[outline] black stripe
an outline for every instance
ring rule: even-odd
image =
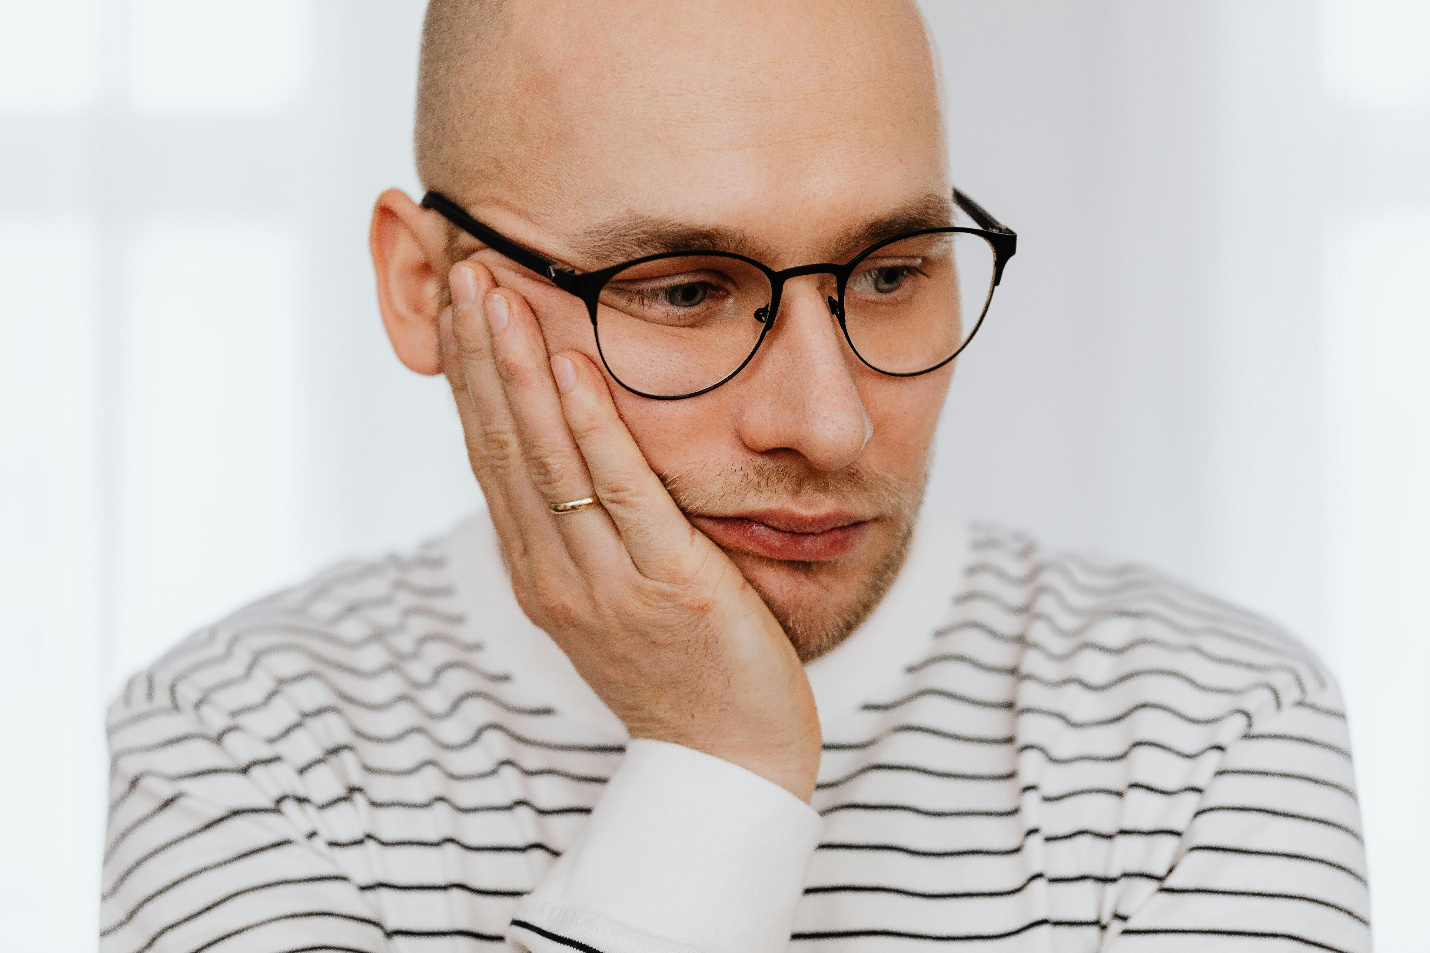
[[[867,702],[862,704],[861,709],[869,711],[886,711],[906,704],[921,697],[940,697],[977,707],[998,710],[1008,710],[1013,708],[1013,702],[980,699],[937,687],[926,687],[912,692],[896,700],[884,702]]]
[[[511,926],[524,929],[557,943],[585,953],[602,953],[600,949],[542,928],[521,919],[512,919]]]
[[[284,839],[244,851],[236,855],[192,870],[146,896],[131,907],[127,915],[102,930],[100,935],[105,936],[129,923],[137,913],[141,909],[153,900],[174,888],[198,876],[279,847],[294,846],[294,842]],[[103,899],[108,900],[114,894],[110,893],[104,894]]]
[[[445,712],[429,712],[413,695],[401,694],[381,702],[371,702],[349,694],[333,685],[321,672],[315,670],[273,680],[274,688],[262,703],[267,704],[283,687],[310,679],[320,681],[330,694],[355,707],[371,711],[382,711],[406,701],[430,720],[439,721],[451,716],[462,703],[473,698],[484,699],[513,714],[532,715],[552,715],[556,711],[548,706],[533,708],[522,707],[483,690],[471,690],[455,696]],[[475,671],[482,677],[490,681],[508,681],[510,678],[490,678],[489,674],[466,663],[453,660],[435,667],[429,680],[413,686],[424,689],[432,687],[441,676],[451,670]],[[311,712],[299,712],[303,717],[335,709],[331,706],[324,706]],[[253,710],[250,706],[242,711],[236,710],[231,714],[235,717]],[[273,740],[283,737],[281,733]]]
[[[200,953],[243,933],[276,923],[291,920],[309,918],[326,918],[337,919],[370,926],[388,936],[381,923],[370,918],[330,911],[307,911],[307,912],[284,914],[246,925],[216,938],[203,945],[193,949],[188,953]]]
[[[877,929],[803,932],[791,934],[791,940],[818,940],[868,938],[874,937],[925,940],[947,942],[1002,939],[1012,937],[1039,927],[1103,927],[1098,921],[1071,921],[1039,919],[1008,931],[983,934],[928,934],[889,929]]]
[[[359,891],[378,890],[388,890],[402,892],[456,891],[478,896],[505,898],[521,898],[531,891],[524,889],[506,889],[477,887],[466,883],[454,882],[431,884],[402,884],[387,882],[377,882],[369,884],[354,884]]]
[[[1350,787],[1331,780],[1313,776],[1295,773],[1269,770],[1247,769],[1221,769],[1216,772],[1216,776],[1246,776],[1269,777],[1306,782],[1334,789],[1345,794],[1354,800],[1356,796],[1354,791]]]
[[[175,793],[145,814],[134,820],[123,829],[117,833],[106,847],[102,859],[107,862],[112,856],[115,850],[140,826],[167,808],[182,797],[182,793]]]
[[[1054,794],[1042,793],[1036,785],[1025,786],[1020,792],[1039,791],[1040,800],[1046,803],[1053,803],[1074,797],[1094,794],[1111,796],[1122,798],[1129,790],[1141,790],[1164,796],[1175,796],[1185,794],[1204,794],[1204,788],[1192,786],[1173,789],[1162,788],[1140,782],[1130,782],[1120,789],[1102,788],[1090,788],[1074,789]]]
[[[857,751],[869,748],[897,733],[916,733],[951,741],[983,745],[1009,745],[1016,739],[1012,735],[989,737],[968,735],[922,725],[909,724],[891,727],[880,732],[867,740],[855,742],[825,742],[821,748],[826,751]]]
[[[1153,568],[1137,574],[1118,574],[1108,586],[1100,587],[1074,574],[1072,564],[1067,561],[1042,561],[1021,578],[990,562],[977,563],[968,568],[967,576],[983,573],[995,576],[1003,583],[1020,588],[1030,588],[1045,575],[1050,576],[1055,572],[1064,578],[1067,589],[1098,599],[1115,599],[1165,605],[1172,610],[1191,617],[1249,628],[1275,638],[1285,638],[1284,630],[1270,621],[1197,590],[1191,589]],[[1100,613],[1103,607],[1098,605],[1074,606],[1068,599],[1068,591],[1058,590],[1065,606],[1079,614]],[[1051,585],[1037,588],[1052,590]]]
[[[1186,853],[1207,852],[1247,856],[1267,857],[1308,862],[1335,869],[1348,875],[1365,885],[1367,882],[1364,874],[1340,863],[1326,858],[1296,853],[1255,849],[1226,845],[1204,844],[1196,844],[1187,849]]]
[[[1353,953],[1347,950],[1297,935],[1274,932],[1229,930],[1205,928],[1129,928],[1122,930],[1122,935],[1168,935],[1222,937],[1235,937],[1286,940],[1335,953]]]
[[[1034,706],[1014,707],[1013,701],[999,702],[974,698],[940,688],[924,688],[912,692],[900,698],[885,702],[866,702],[860,708],[869,711],[887,711],[904,706],[923,697],[938,697],[977,707],[1001,710],[1013,710],[1016,718],[1030,714],[1043,715],[1054,718],[1073,728],[1100,727],[1114,724],[1139,711],[1146,710],[1162,711],[1188,723],[1202,725],[1218,724],[1233,715],[1241,715],[1250,726],[1253,720],[1252,713],[1240,707],[1223,710],[1214,715],[1203,718],[1188,715],[1173,707],[1156,702],[1144,702],[1136,704],[1115,715],[1100,719],[1076,721],[1060,711]]]
[[[252,655],[241,673],[212,685],[201,693],[189,707],[196,710],[217,693],[250,681],[259,664],[265,657],[281,652],[286,652],[302,656],[317,664],[321,669],[340,672],[351,677],[369,681],[378,679],[385,675],[394,675],[413,689],[427,689],[435,685],[446,672],[456,670],[470,673],[489,680],[504,680],[464,660],[449,660],[435,667],[427,679],[415,679],[404,667],[396,663],[389,663],[370,670],[362,669],[339,661],[300,643],[276,643],[264,646]]]
[[[464,929],[432,930],[408,929],[393,929],[385,931],[389,938],[402,937],[416,939],[444,939],[453,937],[488,942],[504,942],[505,937],[497,934],[490,934]]]
[[[363,619],[357,614],[370,610],[399,604],[400,594],[394,590],[390,592],[363,597],[356,597],[347,602],[333,615],[315,619],[321,624],[328,627],[335,627],[351,618],[358,617],[361,621],[370,622],[371,620]],[[460,624],[464,618],[460,613],[445,613],[438,607],[422,603],[403,602],[402,606],[403,612],[409,609],[430,613],[453,625]],[[449,584],[443,593],[435,598],[450,597],[455,590]]]
[[[804,894],[855,893],[872,893],[898,895],[916,899],[931,899],[935,900],[991,898],[1011,896],[1023,891],[1031,884],[1042,881],[1055,885],[1060,885],[1086,882],[1104,884],[1115,884],[1127,879],[1143,879],[1160,881],[1165,874],[1129,871],[1114,877],[1091,874],[1059,877],[1049,877],[1040,872],[1031,875],[1017,887],[984,891],[937,892],[915,890],[887,885],[843,884],[820,885],[805,888]]]
[[[1214,613],[1228,621],[1243,621],[1275,631],[1279,631],[1274,625],[1235,606],[1231,606],[1209,594],[1187,588],[1171,577],[1148,566],[1124,567],[1107,572],[1098,571],[1093,574],[1108,577],[1108,584],[1100,586],[1095,582],[1079,577],[1074,571],[1074,565],[1065,554],[1059,559],[1043,559],[1021,576],[991,561],[972,563],[968,567],[965,575],[989,574],[1008,585],[1021,588],[1031,586],[1046,576],[1060,574],[1071,589],[1094,598],[1123,598],[1134,595],[1173,601],[1174,605],[1185,606],[1191,611]],[[1192,597],[1189,601],[1170,600],[1174,592]],[[1082,561],[1086,567],[1096,570],[1103,568]],[[1121,570],[1134,567],[1131,572]]]
[[[944,653],[929,657],[917,663],[905,666],[904,671],[909,674],[914,674],[934,664],[945,662],[959,662],[988,673],[998,675],[1012,675],[1018,672],[1018,666],[1001,666],[992,664],[978,658],[961,653]]]
[[[816,783],[816,790],[822,790],[840,786],[865,774],[874,771],[894,771],[909,772],[942,779],[976,781],[1011,781],[1017,776],[1012,772],[1001,774],[979,774],[939,770],[920,765],[903,763],[880,763],[865,764],[840,779]]]
[[[1335,753],[1348,760],[1352,757],[1350,752],[1346,749],[1320,739],[1288,734],[1256,734],[1248,733],[1244,736],[1244,740],[1276,740],[1311,745]]]
[[[340,640],[344,645],[350,640],[312,625],[292,621],[268,620],[251,622],[230,632],[225,648],[220,655],[199,660],[169,678],[169,693],[171,705],[178,708],[177,687],[203,670],[230,662],[239,644],[246,636],[259,637],[275,632],[297,632],[318,641]],[[421,607],[410,607],[399,614],[397,621],[387,626],[372,626],[369,632],[390,635],[400,633],[416,614],[432,615]],[[451,625],[458,625],[463,621],[463,617],[451,617],[438,615],[438,621]],[[261,656],[263,649],[256,653]]]
[[[1369,927],[1369,922],[1367,918],[1346,907],[1319,898],[1298,894],[1205,888],[1162,886],[1158,892],[1166,894],[1203,894],[1225,896],[1247,897],[1261,899],[1280,899],[1310,903],[1338,911]]]
[[[1299,707],[1321,714],[1331,717],[1337,720],[1345,721],[1346,715],[1344,711],[1317,705],[1307,701],[1302,701]]]
[[[511,714],[539,717],[554,715],[556,711],[548,706],[536,707],[521,707],[481,690],[466,691],[452,698],[446,710],[439,712],[427,711],[415,697],[405,693],[378,703],[368,702],[341,691],[316,672],[306,672],[292,677],[276,680],[276,686],[265,701],[271,700],[284,686],[309,679],[319,679],[330,693],[352,706],[374,712],[384,711],[404,702],[411,704],[431,723],[438,723],[452,716],[460,706],[474,699],[487,701]],[[190,740],[201,740],[220,746],[227,735],[235,731],[244,731],[244,726],[231,723],[212,736],[196,732],[189,732],[147,744],[130,746],[113,750],[110,757],[111,768],[122,758],[133,754],[153,752]],[[346,722],[347,711],[337,706],[329,704],[310,710],[298,711],[298,718],[274,735],[260,740],[265,746],[273,746],[315,717],[328,714],[337,715]],[[383,740],[364,735],[353,728],[354,733],[369,740]]]
[[[1259,688],[1265,689],[1271,693],[1278,711],[1283,707],[1281,695],[1270,682],[1259,682],[1238,686],[1219,686],[1207,685],[1177,670],[1157,667],[1131,670],[1123,673],[1104,683],[1093,683],[1076,676],[1054,679],[1014,666],[1004,668],[988,665],[963,655],[942,655],[933,657],[905,671],[912,672],[932,662],[951,661],[967,662],[982,670],[996,674],[1014,676],[1014,683],[1028,682],[1050,688],[1060,688],[1074,685],[1092,692],[1103,692],[1138,677],[1151,676],[1161,676],[1183,682],[1205,693],[1224,695],[1246,695]]]
[[[1362,835],[1355,829],[1326,818],[1257,806],[1241,805],[1215,805],[1200,809],[1192,815],[1192,820],[1204,815],[1223,812],[1244,813],[1251,813],[1316,824],[1338,830],[1350,836],[1358,842],[1362,842]]]
[[[319,811],[328,810],[340,804],[354,802],[361,798],[361,807],[380,809],[428,809],[442,803],[459,814],[508,813],[523,807],[540,816],[586,815],[591,813],[591,808],[583,806],[551,807],[542,807],[523,798],[500,804],[461,805],[442,795],[437,795],[425,802],[388,801],[370,799],[363,788],[349,787],[344,794],[322,802],[315,801],[303,795],[288,793],[278,794],[272,805],[275,809],[286,802],[304,805]],[[176,799],[172,799],[161,806],[166,807]],[[157,815],[157,810],[149,816]]]
[[[275,807],[254,808],[238,808],[224,815],[209,821],[181,835],[158,845],[135,860],[121,873],[116,877],[108,890],[101,894],[101,900],[107,900],[115,894],[138,868],[170,848],[236,818],[257,815],[277,815],[282,813]]]
[[[453,752],[474,745],[488,731],[499,733],[518,743],[542,750],[602,754],[621,754],[625,749],[623,745],[592,744],[547,741],[522,735],[499,723],[489,723],[481,726],[464,742],[445,747]],[[279,754],[234,766],[216,766],[180,774],[170,774],[154,771],[140,771],[133,778],[124,792],[109,805],[111,814],[132,791],[142,779],[147,777],[171,781],[179,781],[224,774],[246,774],[254,768],[278,763],[284,760]],[[435,768],[450,780],[475,780],[491,776],[492,770],[466,774],[450,772],[442,765],[431,759],[426,759],[407,769],[383,768],[367,764],[359,758],[358,765],[367,773],[386,776],[407,776],[427,767]],[[358,755],[357,749],[347,743],[330,748],[295,770],[299,775],[305,774],[336,754],[347,752]],[[529,772],[513,761],[496,761],[495,766],[509,765],[527,774],[553,774],[580,781],[607,780],[566,774],[556,769],[544,769],[538,772]],[[395,741],[401,738],[379,739],[354,732],[369,741],[379,740]]]
[[[1072,631],[1079,634],[1088,629],[1105,624],[1111,619],[1128,619],[1159,624],[1167,629],[1189,636],[1218,638],[1237,644],[1254,647],[1274,656],[1288,655],[1288,647],[1280,643],[1270,643],[1241,632],[1214,625],[1191,625],[1163,613],[1127,608],[1110,608],[1078,626]],[[1032,603],[1017,606],[1007,603],[995,594],[980,590],[972,590],[959,595],[955,600],[955,604],[965,604],[977,601],[987,602],[1002,610],[1023,620],[1029,625],[1036,620],[1045,621],[1056,631],[1063,635],[1062,624],[1043,611],[1033,611],[1037,607]]]
[[[1143,702],[1134,705],[1117,714],[1106,718],[1076,721],[1062,712],[1035,706],[1017,707],[1015,716],[1020,718],[1026,715],[1040,715],[1050,717],[1074,728],[1103,727],[1117,723],[1139,711],[1150,710],[1161,711],[1187,723],[1201,725],[1210,725],[1219,724],[1235,714],[1246,719],[1249,726],[1254,718],[1249,711],[1239,707],[1224,710],[1217,714],[1201,718],[1189,715],[1173,707],[1156,702]]]
[[[1196,751],[1184,752],[1160,741],[1135,741],[1120,753],[1107,755],[1088,754],[1065,756],[1055,756],[1042,745],[1028,744],[1019,747],[1018,754],[1028,751],[1038,751],[1052,764],[1068,764],[1082,761],[1110,763],[1123,761],[1131,751],[1138,748],[1149,748],[1162,751],[1185,760],[1195,760],[1209,753],[1226,751],[1226,747],[1217,743]]]
[[[1031,556],[1036,548],[1036,543],[1031,537],[1024,534],[1012,532],[1000,527],[991,531],[996,534],[977,537],[970,540],[969,547],[973,552],[991,549],[1006,552],[1015,559],[1025,560]],[[975,533],[979,532],[976,524],[971,524]]]
[[[333,573],[327,578],[319,578],[288,590],[285,595],[304,590],[300,598],[289,605],[293,609],[306,612],[318,601],[337,589],[350,586],[383,573],[394,573],[388,581],[392,591],[405,586],[411,594],[432,598],[449,597],[454,594],[455,587],[449,584],[445,586],[425,587],[408,579],[397,567],[385,562],[368,562],[342,573]]]
[[[357,766],[366,774],[391,777],[407,777],[429,768],[434,769],[446,779],[459,782],[481,780],[494,776],[501,767],[510,767],[527,777],[554,776],[580,783],[605,783],[608,778],[594,775],[582,775],[556,768],[529,768],[510,759],[503,759],[493,762],[491,767],[475,772],[455,772],[433,759],[424,759],[407,768],[390,768],[371,765],[357,758]],[[537,742],[523,737],[514,737],[509,731],[502,732],[520,742],[539,748],[602,754],[607,753],[621,753],[624,749],[620,746],[584,746]],[[299,775],[305,774],[334,755],[344,752],[358,753],[351,745],[338,745],[297,769]]]
[[[898,853],[912,856],[945,858],[969,856],[1010,856],[1020,853],[1034,836],[1038,834],[1042,843],[1052,843],[1084,837],[1109,840],[1135,836],[1144,837],[1181,837],[1185,834],[1182,830],[1160,829],[1123,829],[1107,832],[1084,829],[1053,834],[1046,834],[1039,828],[1034,827],[1025,831],[1023,837],[1017,845],[1009,848],[985,849],[966,849],[947,851],[922,849],[901,844],[881,843],[836,842],[820,843],[817,849],[826,850],[879,851]]]
[[[1303,696],[1307,690],[1296,668],[1284,664],[1258,663],[1217,654],[1193,643],[1177,643],[1149,636],[1140,636],[1118,646],[1109,646],[1084,637],[1094,625],[1089,624],[1076,631],[1064,630],[1049,617],[1036,617],[1062,638],[1077,641],[1065,652],[1059,653],[1021,633],[1004,633],[979,620],[966,620],[934,630],[935,638],[951,635],[961,631],[977,631],[991,638],[1015,647],[1021,652],[1034,651],[1054,662],[1064,662],[1085,651],[1095,651],[1108,655],[1121,655],[1140,647],[1154,647],[1171,652],[1193,654],[1214,662],[1257,672],[1286,672],[1296,683]]]
[[[899,812],[929,817],[956,818],[965,818],[1014,817],[1022,811],[1018,807],[1001,810],[936,810],[909,805],[859,802],[850,802],[835,805],[819,810],[821,816],[849,810],[866,811]]]
[[[346,840],[323,840],[322,843],[331,848],[342,849],[359,847],[367,843],[373,843],[383,847],[396,848],[415,847],[419,848],[448,846],[473,853],[523,853],[534,850],[546,853],[554,858],[560,856],[560,851],[542,842],[533,842],[525,844],[471,844],[452,837],[446,837],[430,840],[404,839],[385,839],[369,833],[365,833],[359,837]]]
[[[335,874],[326,874],[307,877],[261,883],[246,886],[217,899],[203,907],[149,934],[148,941],[131,953],[146,953],[161,937],[174,930],[197,919],[233,899],[276,887],[290,886],[324,882],[337,882],[346,881],[345,877]]]
[[[911,805],[888,803],[848,802],[820,809],[821,816],[849,810],[900,812],[930,817],[965,818],[982,817],[1015,817],[1023,811],[1021,807],[998,810],[988,809],[937,810]],[[1163,788],[1140,782],[1130,782],[1121,788],[1090,788],[1074,789],[1054,794],[1043,793],[1038,785],[1027,785],[1019,789],[1019,795],[1036,792],[1043,803],[1053,803],[1079,796],[1094,795],[1103,795],[1121,798],[1130,790],[1141,790],[1164,796],[1176,796],[1186,794],[1204,794],[1204,788],[1194,786],[1171,789]]]

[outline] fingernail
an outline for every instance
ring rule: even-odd
[[[476,293],[475,280],[470,268],[455,265],[449,276],[449,283],[454,304],[459,307],[466,307],[474,300]]]
[[[507,325],[509,318],[508,304],[502,296],[492,291],[485,297],[485,313],[491,330],[495,332],[500,331]]]
[[[574,364],[569,359],[558,355],[551,358],[551,365],[554,379],[559,389],[563,392],[569,391],[576,383]]]

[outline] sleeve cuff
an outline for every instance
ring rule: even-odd
[[[680,745],[652,739],[633,739],[576,842],[561,856],[519,909],[516,917],[539,926],[561,924],[569,938],[594,945],[618,935],[629,938],[618,949],[712,953],[778,951],[787,947],[796,903],[801,896],[806,865],[818,843],[822,822],[818,812],[779,785],[731,762]]]

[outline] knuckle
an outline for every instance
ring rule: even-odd
[[[500,471],[510,471],[519,465],[522,457],[521,444],[516,434],[508,427],[498,424],[482,423],[481,428],[481,454],[480,464]]]
[[[585,616],[578,599],[574,597],[570,587],[545,574],[538,573],[533,578],[531,588],[536,606],[543,617],[558,628],[568,630],[577,626]]]
[[[639,508],[644,498],[638,481],[616,478],[606,480],[599,488],[599,494],[602,504],[609,509],[633,511]]]
[[[603,433],[604,427],[599,417],[589,414],[579,413],[573,415],[569,425],[574,437],[580,442],[584,443],[590,440],[600,437]]]
[[[509,351],[499,351],[494,354],[494,361],[498,375],[503,382],[511,386],[520,388],[529,385],[533,379],[533,375],[526,363],[522,360],[520,356]]]
[[[567,458],[563,447],[553,443],[537,446],[527,457],[532,480],[537,490],[551,500],[575,487],[576,467]]]

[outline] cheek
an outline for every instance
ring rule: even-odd
[[[607,380],[617,409],[645,458],[657,474],[664,476],[678,475],[718,466],[731,460],[735,454],[734,435],[716,401],[707,401],[701,398],[678,401],[654,401],[638,397],[624,390],[607,376]]]
[[[912,378],[881,378],[862,393],[873,427],[873,435],[866,451],[866,465],[887,472],[920,472],[935,435],[952,376],[952,367],[946,367],[930,374]]]

